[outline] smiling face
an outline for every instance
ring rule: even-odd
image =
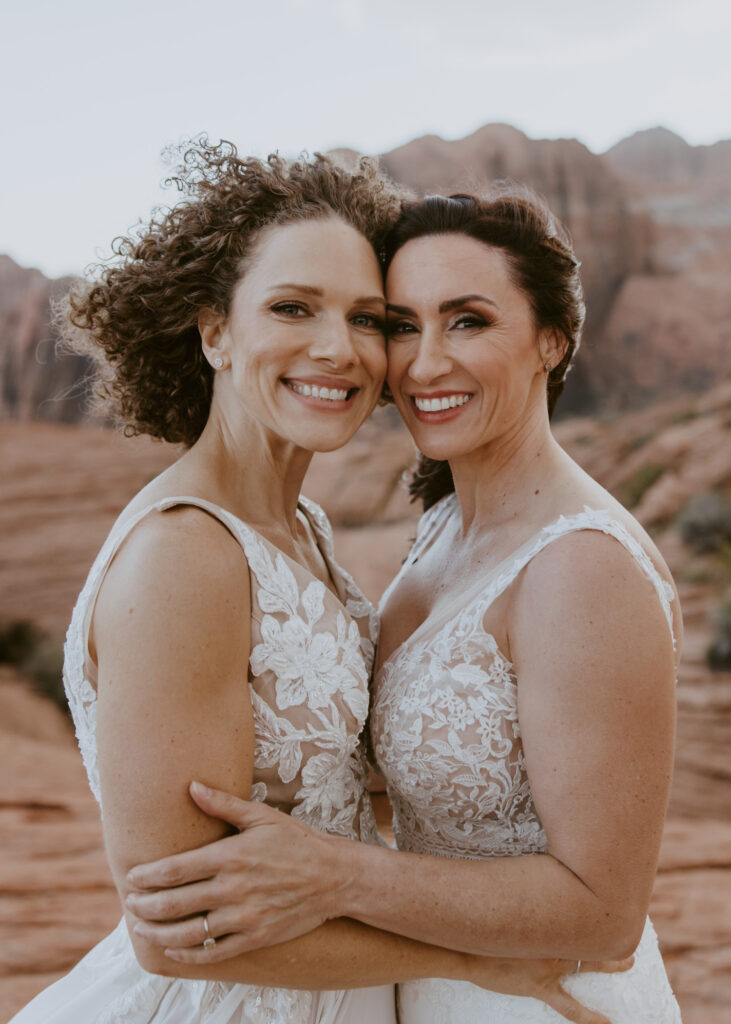
[[[504,252],[460,233],[423,236],[406,243],[395,255],[389,269],[386,286],[388,302],[388,382],[395,401],[420,451],[433,459],[450,460],[470,454],[507,436],[514,437],[536,416],[546,417],[546,380],[534,316],[527,296],[514,284]]]
[[[383,330],[384,304],[380,266],[369,242],[353,228],[334,216],[267,228],[256,245],[248,268],[234,290],[228,321],[222,324],[201,328],[206,354],[213,364],[218,357],[224,361],[224,372],[217,373],[213,404],[235,429],[247,431],[253,426],[310,451],[330,451],[346,443],[371,412],[379,396],[387,365]]]

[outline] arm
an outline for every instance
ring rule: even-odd
[[[202,846],[232,831],[223,823],[203,813],[188,795],[188,781],[193,774],[242,798],[249,795],[253,772],[253,717],[248,687],[250,601],[248,568],[241,548],[217,521],[187,508],[145,521],[129,536],[107,574],[95,609],[94,636],[99,671],[97,736],[107,852],[121,899],[128,894],[127,872],[136,863]],[[307,937],[229,961],[213,970],[177,964],[134,928],[135,917],[126,912],[135,953],[143,968],[155,973],[307,988],[350,987],[432,975],[467,977],[466,957],[352,922],[334,921]],[[204,938],[201,919],[195,923]]]
[[[220,901],[236,905],[240,949],[265,944],[294,918],[303,930],[312,926],[312,913],[353,917],[380,928],[472,953],[524,956],[603,957],[622,956],[635,947],[641,933],[653,878],[670,778],[674,724],[674,659],[668,627],[654,591],[634,561],[611,539],[592,532],[557,541],[531,563],[516,588],[508,616],[510,651],[519,679],[519,709],[524,750],[536,805],[548,838],[548,853],[478,862],[440,859],[351,844],[347,840],[312,836],[306,859],[293,823],[274,822],[271,809],[238,808],[239,820],[223,809],[220,797],[196,799],[206,811],[254,828],[234,840],[241,869],[221,879]],[[193,909],[196,886],[142,898],[146,916],[166,920]],[[214,874],[226,861],[221,851],[176,865],[178,883]],[[135,875],[138,885],[169,885],[152,868]],[[273,906],[272,891],[294,893],[291,906]],[[245,870],[267,852],[267,867],[255,878]],[[181,925],[167,940],[186,946]]]
[[[388,929],[467,951],[522,956],[609,957],[626,955],[635,948],[641,934],[653,882],[671,774],[674,731],[674,655],[669,629],[654,590],[632,558],[612,538],[583,532],[554,543],[531,563],[516,590],[509,618],[510,652],[519,682],[519,712],[524,751],[534,799],[548,840],[547,854],[482,862],[443,862],[408,854],[400,862],[386,851],[363,851],[367,866],[357,863],[341,911]],[[376,884],[387,898],[375,901]]]

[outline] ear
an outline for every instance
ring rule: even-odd
[[[539,335],[538,341],[539,353],[544,369],[548,367],[549,371],[557,366],[564,357],[568,348],[568,341],[562,332],[554,328],[548,328],[542,330]]]
[[[228,336],[226,328],[227,324],[223,317],[211,309],[206,308],[200,311],[198,318],[198,327],[201,338],[202,350],[207,360],[215,369],[220,370],[226,368],[230,365],[230,358],[228,350]]]

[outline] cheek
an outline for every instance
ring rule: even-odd
[[[405,356],[404,347],[397,344],[392,344],[386,346],[387,364],[386,379],[392,391],[401,380],[408,362]]]
[[[382,383],[387,374],[388,364],[385,341],[381,340],[376,340],[372,345],[368,347],[364,362],[371,377]]]

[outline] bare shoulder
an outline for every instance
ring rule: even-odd
[[[94,615],[94,637],[107,627],[119,632],[124,622],[133,616],[138,625],[140,618],[163,625],[177,633],[195,624],[197,629],[205,629],[210,620],[246,615],[250,604],[250,587],[247,560],[241,545],[220,520],[196,507],[182,505],[163,512],[152,512],[143,518],[126,537],[108,571],[100,590]]]
[[[531,560],[518,582],[512,604],[514,635],[530,637],[542,631],[558,640],[580,645],[585,649],[614,647],[618,641],[628,649],[641,647],[658,652],[673,646],[665,609],[653,581],[635,556],[616,538],[601,531],[588,529],[570,533],[551,542]],[[641,545],[663,579],[670,581],[669,572],[660,570],[650,552]]]

